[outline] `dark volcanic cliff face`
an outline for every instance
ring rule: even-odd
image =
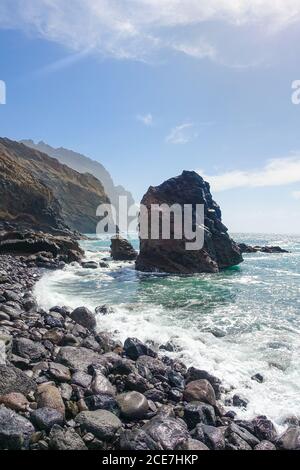
[[[161,240],[141,240],[140,251],[136,264],[137,270],[148,272],[156,272],[179,273],[185,274],[206,272],[215,273],[222,269],[236,265],[243,261],[239,246],[228,236],[228,229],[223,225],[220,207],[214,201],[210,192],[210,186],[195,172],[184,171],[182,175],[171,179],[156,187],[150,187],[141,202],[149,210],[152,204],[169,204],[167,205],[180,204],[183,208],[184,204],[194,205],[199,204],[204,204],[205,218],[204,246],[202,250],[192,251],[186,250],[186,240]]]
[[[50,228],[61,229],[68,227],[73,230],[77,230],[83,233],[94,233],[99,220],[96,216],[96,210],[99,204],[110,202],[101,183],[94,176],[87,174],[83,175],[71,169],[45,154],[29,148],[22,144],[6,139],[0,139],[0,219],[21,223],[25,223],[46,230]]]
[[[39,151],[45,153],[51,157],[55,158],[61,163],[66,165],[82,174],[89,173],[93,175],[101,182],[108,197],[113,205],[118,209],[118,200],[119,196],[127,196],[128,206],[134,205],[133,195],[122,186],[115,186],[112,178],[110,174],[102,164],[74,151],[62,147],[60,148],[55,148],[43,142],[35,143],[31,140],[24,140],[23,143],[29,147]]]

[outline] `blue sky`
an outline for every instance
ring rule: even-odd
[[[300,233],[300,107],[291,102],[292,82],[300,78],[300,2],[296,0],[243,0],[213,0],[206,2],[191,0],[109,0],[2,0],[0,7],[0,79],[7,83],[7,104],[0,106],[1,135],[17,140],[27,138],[73,149],[100,161],[109,169],[115,180],[130,189],[138,201],[150,185],[155,185],[185,169],[196,169],[211,182],[214,196],[223,208],[224,220],[232,231]]]

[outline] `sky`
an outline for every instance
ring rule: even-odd
[[[82,153],[104,164],[116,182],[129,188],[138,202],[150,185],[157,185],[185,170],[196,170],[211,183],[214,198],[222,206],[224,222],[232,232],[300,233],[300,103],[297,80],[300,80],[300,0],[78,0],[0,0],[0,79],[6,86],[6,104],[0,104],[1,135],[16,140],[25,139],[42,140],[55,147],[62,146]]]

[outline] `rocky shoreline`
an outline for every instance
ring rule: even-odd
[[[100,306],[94,313],[83,307],[74,311],[62,306],[55,306],[49,311],[40,310],[32,294],[32,288],[42,274],[40,256],[44,256],[44,268],[53,268],[56,261],[44,255],[25,257],[6,254],[0,256],[0,370],[0,449],[57,450],[269,450],[283,449],[287,450],[300,449],[300,429],[298,420],[291,422],[285,433],[279,437],[272,422],[262,415],[249,422],[238,420],[234,411],[225,412],[220,401],[222,390],[221,381],[207,372],[193,368],[188,369],[184,364],[167,356],[168,345],[164,345],[164,350],[158,351],[134,338],[128,338],[123,345],[107,333],[97,331],[95,313],[105,316],[108,307]],[[232,406],[247,406],[241,397],[235,396]],[[264,380],[258,374],[253,380]]]

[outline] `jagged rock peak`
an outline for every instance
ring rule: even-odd
[[[193,209],[198,204],[204,204],[204,245],[202,249],[192,250],[186,250],[186,239],[176,240],[172,239],[166,240],[161,239],[155,240],[150,237],[140,240],[140,252],[136,264],[136,268],[141,271],[176,273],[183,274],[207,272],[215,273],[225,268],[237,265],[243,261],[239,246],[229,237],[227,228],[222,222],[222,214],[219,205],[213,200],[210,190],[210,185],[197,173],[193,171],[184,171],[181,175],[170,179],[156,187],[151,186],[140,202],[150,210],[151,204],[167,204],[171,206],[178,203],[183,209],[186,204],[192,205]],[[149,233],[151,232],[151,222],[150,220]],[[173,230],[171,226],[171,235]]]

